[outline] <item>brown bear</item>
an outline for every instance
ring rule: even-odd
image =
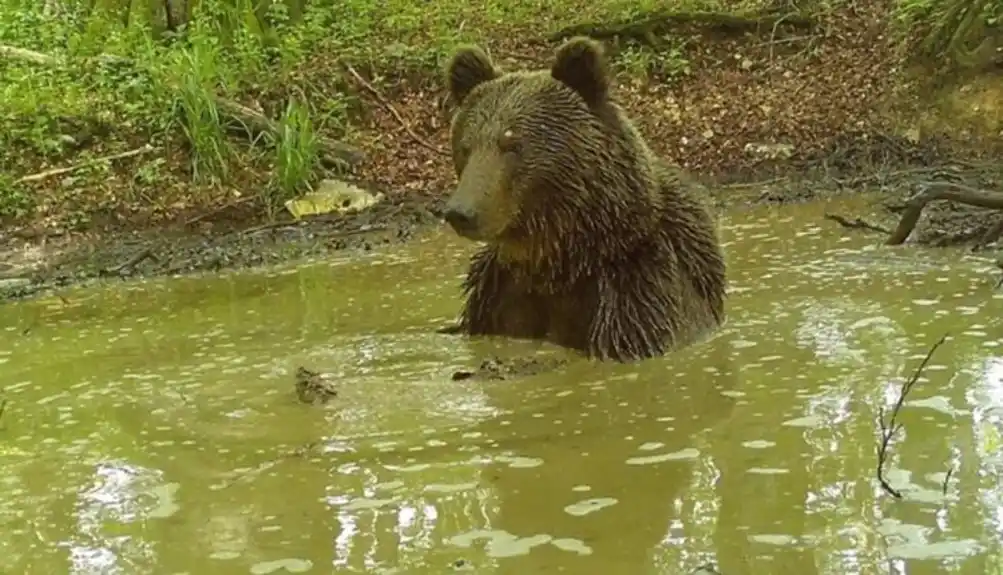
[[[459,184],[445,206],[445,220],[462,237],[487,244],[473,258],[464,286],[466,301],[454,333],[546,340],[598,359],[629,361],[665,354],[666,350],[691,343],[724,321],[725,263],[713,219],[702,199],[679,180],[679,171],[656,157],[620,107],[611,100],[609,75],[601,45],[588,38],[574,38],[559,48],[550,71],[502,73],[479,46],[462,46],[447,66],[448,90],[456,107],[451,124],[452,154]]]

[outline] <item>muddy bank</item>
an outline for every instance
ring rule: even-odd
[[[116,280],[201,273],[267,266],[310,259],[345,250],[370,250],[407,241],[440,224],[441,199],[397,195],[357,213],[308,216],[296,221],[287,216],[274,222],[261,222],[259,218],[241,218],[239,214],[216,213],[193,224],[129,233],[112,233],[87,239],[71,235],[37,238],[3,237],[0,249],[0,300],[23,299],[54,289],[97,280]]]
[[[89,236],[0,232],[0,301],[25,298],[53,289],[95,280],[113,280],[223,271],[301,261],[345,250],[369,250],[408,241],[428,230],[442,225],[441,210],[449,187],[445,185],[419,190],[392,191],[370,190],[382,198],[375,204],[351,213],[328,213],[295,220],[286,212],[275,222],[263,222],[261,207],[248,204],[196,214],[166,227],[135,232],[109,231]],[[690,174],[705,186],[719,212],[766,204],[776,205],[814,201],[846,194],[877,191],[875,204],[868,214],[834,214],[830,225],[846,227],[845,233],[871,233],[879,243],[895,229],[910,197],[933,186],[1003,193],[1003,164],[997,159],[986,159],[974,152],[964,159],[957,156],[957,146],[931,139],[916,143],[901,137],[856,135],[838,139],[830,149],[806,157],[787,155],[785,148],[764,148],[754,169],[713,176]],[[1003,220],[1003,212],[945,201],[935,201],[926,206],[908,241],[912,244],[935,246],[967,244],[980,248],[996,245],[992,234]]]

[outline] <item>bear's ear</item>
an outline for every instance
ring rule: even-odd
[[[455,104],[461,105],[463,101],[475,87],[483,83],[497,78],[499,74],[487,53],[478,46],[469,45],[460,47],[450,60],[447,69],[447,82],[449,91]]]
[[[586,37],[576,37],[569,40],[556,51],[556,58],[551,70],[552,77],[570,87],[582,97],[590,107],[597,107],[605,102],[608,96],[609,82],[604,53],[601,43]]]

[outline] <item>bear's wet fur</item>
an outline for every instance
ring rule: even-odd
[[[460,48],[447,66],[447,84],[456,108],[451,127],[453,157],[459,184],[446,206],[446,219],[461,236],[487,244],[473,258],[464,286],[466,301],[455,332],[543,340],[580,351],[592,358],[631,361],[657,356],[701,338],[724,322],[726,270],[715,222],[701,196],[681,181],[681,172],[655,156],[625,114],[611,99],[609,75],[601,45],[588,38],[573,38],[558,49],[551,70],[502,73],[483,50],[473,45]]]

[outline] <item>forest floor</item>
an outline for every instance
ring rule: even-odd
[[[719,209],[806,201],[848,193],[879,191],[882,207],[876,226],[892,229],[908,196],[943,181],[971,189],[1003,190],[1002,132],[986,139],[963,130],[929,134],[901,120],[920,105],[918,84],[904,71],[901,55],[888,35],[888,6],[866,1],[825,13],[812,28],[783,25],[740,31],[703,23],[682,23],[672,33],[688,42],[666,54],[613,44],[619,79],[615,95],[656,151],[707,183]],[[440,72],[386,72],[371,66],[354,75],[327,52],[319,51],[301,64],[298,77],[320,94],[332,86],[355,86],[358,103],[351,140],[363,159],[348,172],[328,175],[382,194],[383,200],[357,213],[323,215],[295,220],[285,213],[270,221],[251,190],[264,185],[269,176],[251,160],[237,162],[226,185],[208,188],[191,184],[191,162],[181,144],[109,162],[108,170],[58,173],[31,181],[38,207],[31,217],[7,223],[0,232],[0,299],[18,298],[97,278],[127,278],[200,272],[287,262],[346,249],[365,249],[405,241],[442,224],[438,212],[454,181],[448,150],[448,115]],[[927,209],[913,240],[930,245],[960,243],[983,237],[999,218],[994,212],[942,202]],[[505,70],[547,67],[560,38],[512,24],[492,31],[486,46]],[[123,128],[102,139],[90,153],[109,155],[143,145]],[[260,93],[242,103],[266,111],[280,106],[288,94]],[[21,163],[22,175],[61,168],[48,162]],[[153,167],[157,176],[144,185],[138,177]],[[154,202],[142,186],[159,191]]]

